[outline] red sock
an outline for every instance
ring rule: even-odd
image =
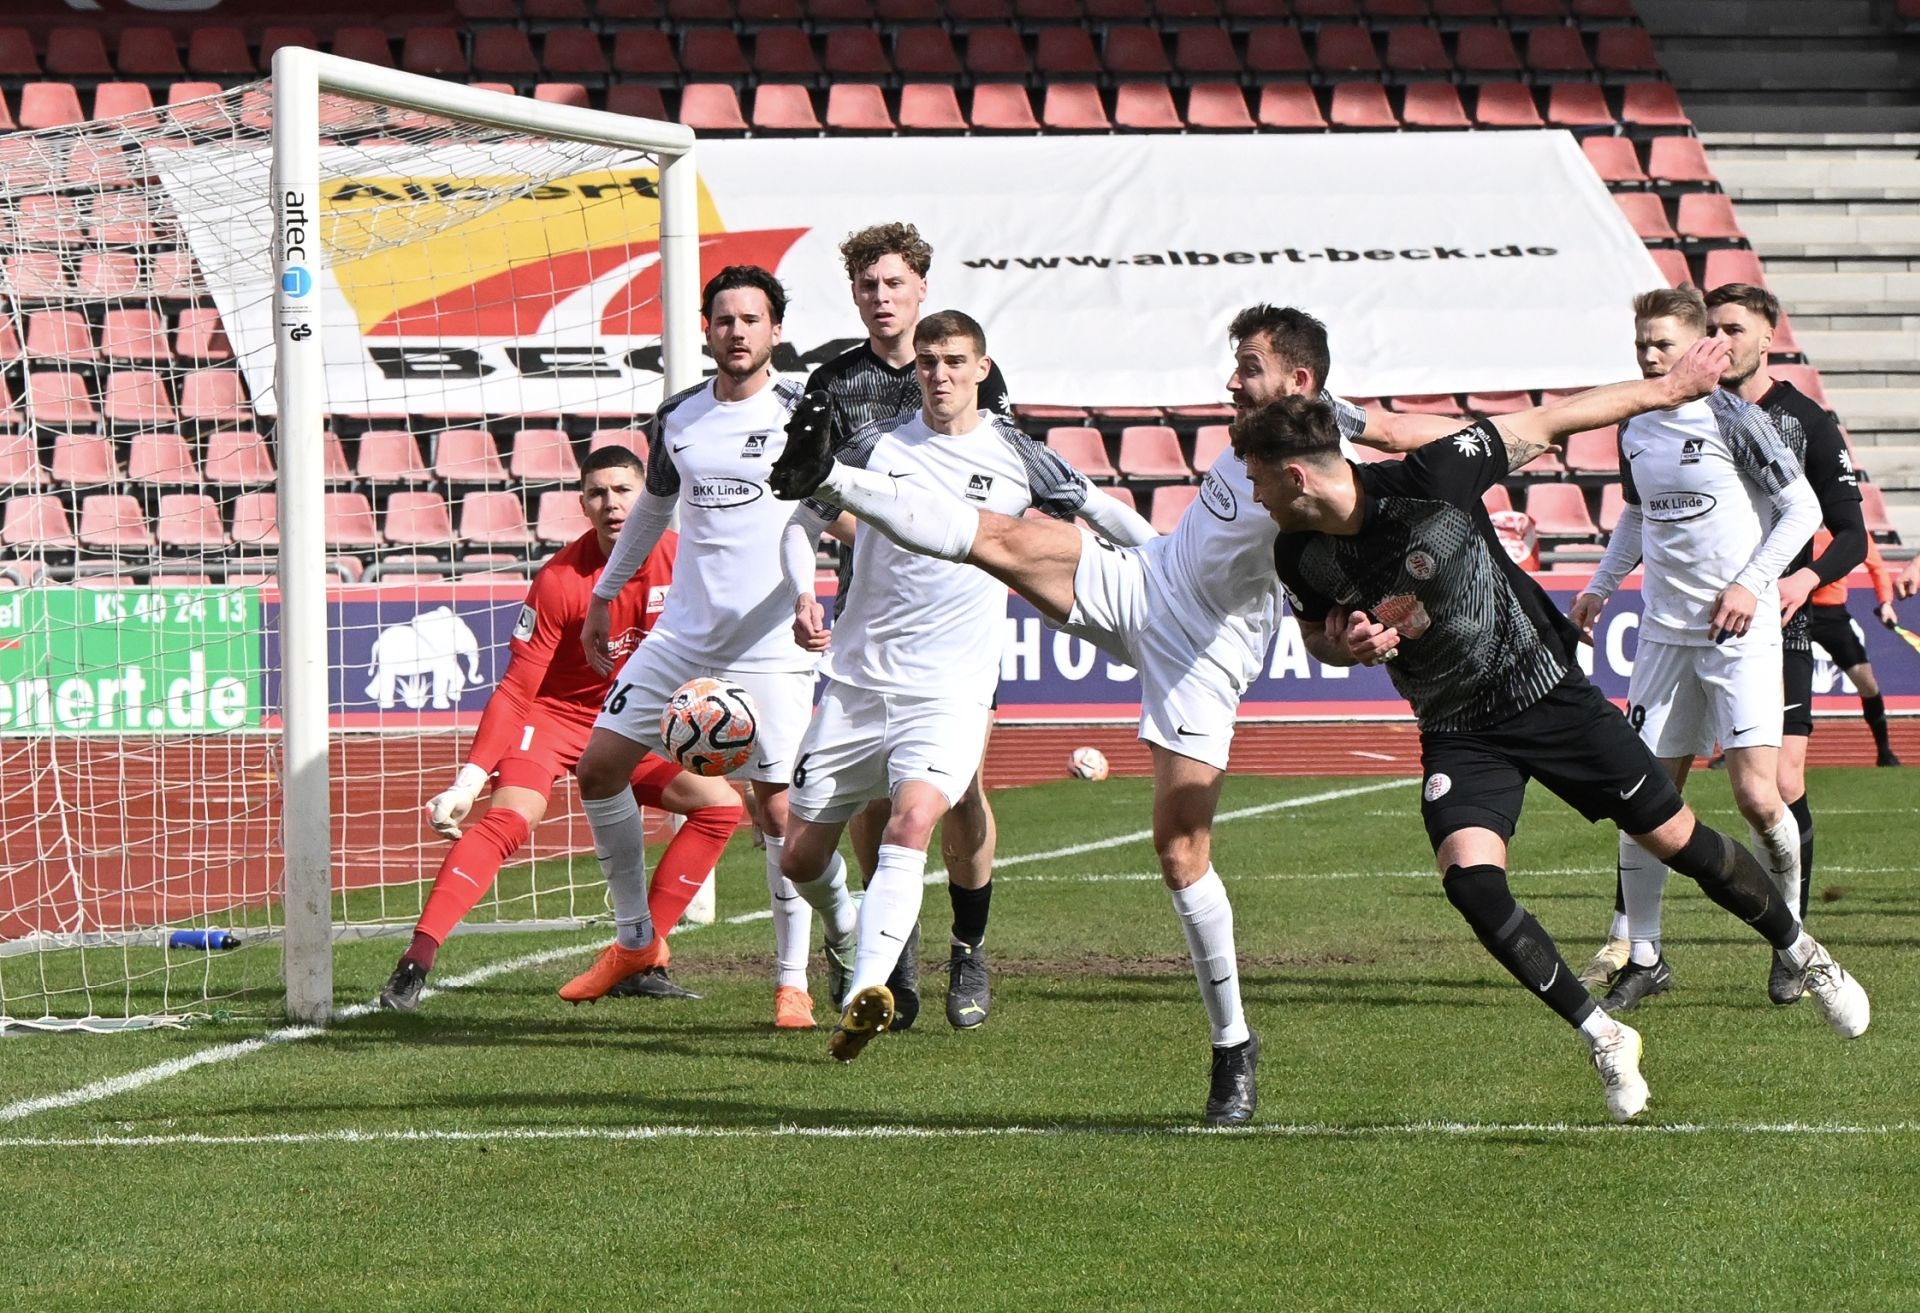
[[[738,802],[694,809],[664,850],[649,886],[649,915],[658,934],[670,934],[714,867],[741,818],[742,808]],[[650,755],[634,773],[634,793],[643,806],[661,807],[665,787],[682,772],[680,767]]]
[[[494,807],[475,825],[469,827],[455,843],[439,869],[417,926],[416,945],[421,934],[440,944],[491,887],[502,865],[520,848],[530,834],[526,819],[506,807]]]

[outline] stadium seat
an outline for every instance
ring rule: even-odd
[[[1648,252],[1670,286],[1677,287],[1693,281],[1686,257],[1681,251],[1667,248],[1649,248]]]
[[[216,502],[208,493],[164,493],[158,500],[154,525],[156,545],[162,550],[185,553],[211,553],[223,551],[230,543]]]
[[[230,488],[259,488],[274,485],[277,471],[270,449],[259,433],[250,429],[215,431],[206,438],[203,456],[203,472],[207,483]]]
[[[755,131],[817,133],[822,131],[822,124],[816,112],[808,88],[800,85],[762,82],[754,92],[751,122]]]
[[[190,447],[182,435],[172,431],[144,431],[133,435],[129,441],[126,474],[129,482],[137,485],[168,487],[198,487],[202,481],[201,473]]]
[[[628,83],[609,87],[606,98],[606,109],[610,112],[662,121],[670,120],[659,86]]]
[[[1081,426],[1062,426],[1051,429],[1046,436],[1046,446],[1092,481],[1110,482],[1119,477],[1119,472],[1109,460],[1103,438],[1097,429]]]
[[[532,97],[537,102],[573,106],[579,108],[592,108],[592,100],[587,86],[577,82],[541,82],[535,84]],[[499,91],[503,94],[514,94],[512,87],[495,84],[485,84],[477,82],[471,85]]]
[[[31,434],[13,433],[0,433],[0,488],[10,492],[37,489],[45,486],[49,479],[48,472],[40,465],[37,443]]]
[[[437,491],[394,493],[387,501],[383,530],[385,541],[394,546],[414,548],[451,548],[456,542],[450,512],[445,500]]]
[[[1487,488],[1482,495],[1482,505],[1490,514],[1510,512],[1514,509],[1508,488],[1503,484],[1496,483]]]
[[[1088,33],[1080,28],[1048,27],[1038,33],[1034,62],[1039,75],[1050,80],[1086,78],[1099,78],[1102,73],[1102,66]]]
[[[875,22],[875,14],[871,0],[807,0],[807,11],[810,22],[816,28],[828,28],[847,25],[866,25]]]
[[[1308,23],[1318,23],[1357,19],[1359,15],[1358,0],[1292,0],[1292,7],[1296,18]]]
[[[222,89],[218,83],[197,81],[175,81],[167,89],[165,121],[173,132],[204,131],[220,132],[231,128],[233,116],[231,107],[222,100],[208,100],[221,95]]]
[[[294,46],[307,49],[321,49],[321,44],[313,30],[307,26],[289,25],[275,25],[262,27],[258,51],[259,68],[270,72],[273,54],[284,46]],[[332,53],[341,54],[347,53],[335,48]]]
[[[69,279],[59,253],[51,251],[25,251],[0,258],[0,267],[5,271],[4,286],[15,302],[26,303],[50,301],[65,303],[75,296],[75,286]]]
[[[90,363],[99,359],[90,327],[85,316],[77,311],[65,310],[42,310],[28,314],[24,348],[30,360]]]
[[[483,428],[447,429],[434,438],[433,476],[452,484],[494,484],[507,482],[510,476],[498,453],[491,433]]]
[[[115,77],[115,70],[108,56],[104,40],[99,30],[92,27],[63,26],[50,29],[46,34],[44,70],[52,78],[104,79]]]
[[[648,438],[646,432],[638,429],[603,429],[595,430],[589,437],[588,448],[589,453],[611,446],[618,446],[627,449],[644,460],[648,452]]]
[[[897,30],[892,50],[894,67],[902,78],[918,82],[958,79],[962,73],[962,66],[948,33],[941,27],[911,26]]]
[[[1057,131],[1108,131],[1111,127],[1097,88],[1085,82],[1048,83],[1044,94],[1041,119],[1046,128]]]
[[[1515,413],[1529,408],[1534,404],[1530,391],[1494,391],[1470,393],[1464,399],[1464,408],[1468,413],[1486,416],[1496,416]]]
[[[752,71],[735,33],[728,28],[710,27],[691,27],[684,32],[681,43],[680,58],[681,67],[689,77],[707,80],[745,80]]]
[[[459,539],[470,546],[524,550],[534,544],[534,535],[529,531],[519,494],[510,492],[472,492],[463,497],[460,510]],[[542,494],[542,503],[549,496],[572,500],[578,514],[578,496],[570,492],[548,492]]]
[[[1082,19],[1080,0],[1012,0],[1016,16],[1022,26],[1031,30],[1037,30],[1046,26],[1063,24],[1077,25]]]
[[[1474,81],[1489,77],[1510,78],[1520,76],[1525,67],[1508,31],[1502,27],[1489,24],[1482,26],[1469,26],[1460,30],[1455,53],[1455,63],[1464,79]]]
[[[1320,28],[1316,36],[1314,47],[1315,66],[1323,76],[1334,77],[1350,75],[1377,75],[1382,69],[1368,29],[1358,26],[1329,26]]]
[[[377,549],[382,542],[372,506],[365,495],[356,491],[330,491],[324,494],[323,539],[328,551],[348,552]],[[234,535],[236,540],[240,537],[237,526]]]
[[[939,24],[944,22],[957,31],[966,31],[976,27],[1007,24],[1012,21],[1012,9],[1009,0],[946,0],[945,4],[937,0],[881,0],[876,6],[876,17],[883,28],[908,23]]]
[[[0,364],[14,364],[22,358],[23,354],[19,339],[14,327],[12,315],[0,316]],[[0,381],[4,381],[4,374],[0,374]]]
[[[811,85],[821,78],[823,71],[808,34],[800,27],[768,27],[757,34],[754,42],[753,65],[762,87],[769,81],[802,82]],[[756,101],[756,120],[759,111]]]
[[[1159,33],[1152,28],[1132,25],[1115,25],[1107,28],[1102,62],[1115,78],[1165,78],[1171,75],[1172,67]]]
[[[1619,454],[1617,430],[1613,427],[1576,432],[1566,440],[1564,462],[1569,473],[1577,476],[1619,478]]]
[[[737,94],[731,83],[689,83],[682,90],[678,121],[700,132],[715,133],[745,133],[749,126],[742,113]]]
[[[1528,69],[1537,77],[1590,77],[1595,71],[1579,30],[1571,27],[1538,27],[1528,32],[1525,57]]]
[[[1406,88],[1401,117],[1406,126],[1433,129],[1467,129],[1472,126],[1466,115],[1454,86],[1444,82],[1421,82],[1409,84]]]
[[[62,432],[55,435],[51,455],[50,470],[54,483],[77,487],[90,487],[110,485],[119,482],[120,472],[113,441],[95,432]]]
[[[241,79],[253,77],[257,71],[249,49],[245,33],[235,26],[195,26],[188,34],[186,68],[193,76],[214,79],[230,78]]]
[[[1676,239],[1677,235],[1667,218],[1663,204],[1658,196],[1647,193],[1614,193],[1612,199],[1629,222],[1637,236],[1648,242]]]
[[[1623,485],[1616,481],[1603,484],[1601,490],[1599,514],[1597,520],[1597,526],[1603,533],[1610,534],[1617,528],[1625,503]]]
[[[1292,130],[1326,130],[1328,126],[1312,87],[1301,83],[1269,83],[1261,88],[1257,114],[1258,123],[1264,127]]]
[[[167,341],[166,321],[152,308],[109,309],[104,317],[100,352],[107,360],[118,363],[147,364],[170,363],[173,357]]]
[[[38,425],[76,427],[96,425],[101,419],[85,379],[77,374],[34,369],[27,374],[26,409]]]
[[[403,70],[421,75],[465,79],[470,71],[469,62],[458,32],[450,27],[422,25],[408,29],[403,38],[400,66]],[[533,62],[530,47],[525,51],[528,62]],[[512,29],[482,29],[489,31],[507,31]],[[516,32],[523,45],[526,38]]]
[[[563,491],[552,490],[541,493],[537,506],[535,533],[539,542],[552,545],[564,545],[576,540],[590,529],[591,525],[580,507],[577,495]]]
[[[972,91],[971,120],[975,131],[1039,132],[1042,126],[1034,116],[1028,94],[1023,86],[1007,83],[977,83]]]
[[[1403,80],[1409,75],[1435,75],[1446,78],[1454,69],[1437,28],[1421,24],[1405,24],[1388,29],[1385,51],[1385,66],[1397,80]]]
[[[79,508],[78,539],[81,547],[89,551],[107,553],[144,553],[153,550],[154,538],[139,500],[127,494],[99,493],[82,497]]]
[[[1255,27],[1248,37],[1245,60],[1246,71],[1257,80],[1295,79],[1309,76],[1315,70],[1298,30],[1291,25],[1276,25]]]
[[[735,7],[735,17],[743,31],[754,32],[771,27],[793,27],[805,22],[805,6],[798,0],[739,0]]]
[[[1240,87],[1232,83],[1209,83],[1195,84],[1190,90],[1186,115],[1189,126],[1202,131],[1254,130],[1257,125],[1248,110],[1247,103]]]
[[[235,500],[230,529],[230,537],[236,548],[247,549],[278,548],[280,540],[277,518],[277,494],[272,491],[242,492]]]
[[[1760,259],[1753,251],[1744,249],[1716,249],[1706,252],[1701,286],[1708,291],[1727,283],[1737,282],[1766,287],[1764,270]]]
[[[1621,121],[1632,126],[1690,128],[1692,122],[1682,109],[1674,88],[1666,82],[1641,81],[1628,83],[1623,90]]]
[[[1544,24],[1564,24],[1569,17],[1563,0],[1498,0],[1502,18],[1510,24],[1523,27]]]
[[[675,84],[681,79],[681,70],[669,34],[655,29],[627,28],[616,33],[611,58],[613,69],[622,78],[661,84]],[[621,91],[622,87],[614,87],[613,92]],[[634,113],[630,108],[620,112]]]
[[[1172,65],[1183,78],[1238,78],[1242,71],[1242,62],[1227,31],[1219,26],[1183,27],[1176,34]]]
[[[163,79],[186,77],[187,70],[181,61],[178,47],[172,32],[163,27],[132,26],[122,29],[118,40],[115,63],[120,72],[128,78]]]
[[[1648,176],[1642,169],[1633,143],[1625,137],[1588,136],[1580,140],[1581,149],[1601,180],[1609,185],[1620,184],[1642,185],[1648,182]]]
[[[90,252],[82,254],[74,280],[74,291],[84,300],[117,300],[143,295],[148,289],[143,283],[138,256],[128,253],[111,252],[105,253]]]
[[[1512,473],[1522,479],[1556,479],[1565,474],[1566,469],[1557,451],[1549,449]]]
[[[1183,481],[1191,478],[1193,473],[1186,464],[1175,430],[1166,425],[1130,425],[1121,430],[1117,468],[1122,476],[1133,479]]]
[[[1599,531],[1588,510],[1584,490],[1575,483],[1543,482],[1530,485],[1527,490],[1525,511],[1534,520],[1537,533],[1544,539],[1593,539]]]
[[[1334,86],[1328,117],[1333,127],[1358,130],[1375,129],[1394,129],[1400,126],[1382,85],[1370,82],[1343,82]]]
[[[122,427],[144,427],[171,426],[179,421],[161,374],[143,370],[121,370],[108,375],[102,388],[101,409],[107,424]]]
[[[902,130],[956,133],[965,133],[968,125],[953,87],[946,83],[906,83],[901,89],[899,105],[899,123]]]
[[[209,307],[189,307],[181,312],[177,322],[173,346],[175,354],[189,363],[202,365],[223,363],[232,360],[233,354],[217,310]]]
[[[1180,116],[1170,91],[1164,82],[1122,82],[1117,86],[1113,119],[1118,128],[1139,131],[1180,131],[1186,126]]]
[[[1023,81],[1032,74],[1032,64],[1018,31],[1009,27],[982,27],[969,32],[966,38],[965,69],[976,81],[1007,80]]]
[[[94,198],[86,227],[92,241],[109,246],[145,248],[154,244],[156,239],[148,195],[137,191],[106,192]]]
[[[432,481],[433,473],[422,458],[416,438],[410,430],[398,428],[374,428],[362,433],[354,466],[356,477],[373,485],[394,484],[404,485],[423,484]]]
[[[1740,241],[1745,239],[1729,197],[1723,194],[1701,192],[1682,195],[1679,200],[1675,226],[1681,237],[1690,240]]]
[[[547,32],[542,40],[540,64],[547,78],[558,81],[570,81],[590,85],[602,85],[611,70],[606,53],[597,34],[583,27],[578,29],[562,28]],[[480,63],[479,32],[475,35],[475,62],[477,71]]]
[[[1648,149],[1647,172],[1652,180],[1659,183],[1692,184],[1713,184],[1716,179],[1700,141],[1694,137],[1679,135],[1664,135],[1653,138]]]
[[[150,88],[144,82],[104,82],[94,89],[93,118],[106,119],[153,111],[155,104]]]
[[[146,172],[144,160],[132,155],[117,141],[81,141],[74,144],[68,153],[66,165],[61,175],[64,186],[91,192],[118,187],[131,187],[141,180],[134,177],[134,167],[138,165]]]
[[[1432,415],[1448,417],[1462,417],[1463,412],[1453,394],[1411,394],[1389,398],[1394,413]]]
[[[50,494],[29,494],[10,498],[6,505],[4,519],[0,521],[0,543],[16,551],[34,553],[51,550],[71,551],[78,546],[65,506],[59,498]]]
[[[877,34],[867,28],[834,28],[827,33],[824,51],[823,68],[836,81],[883,81],[893,74],[892,66]]]
[[[512,478],[528,483],[562,482],[570,484],[578,480],[581,472],[565,430],[553,428],[527,428],[515,432],[508,468]]]
[[[834,83],[828,90],[826,122],[830,129],[854,132],[892,132],[896,127],[880,86],[864,83]]]
[[[1223,452],[1230,448],[1230,430],[1227,424],[1209,424],[1201,427],[1196,431],[1194,448],[1193,467],[1196,474],[1204,475]]]
[[[77,89],[71,82],[30,82],[21,89],[19,123],[21,129],[30,131],[74,125],[86,121]]]
[[[1220,21],[1221,13],[1217,0],[1151,0],[1151,8],[1155,19],[1163,29],[1179,29],[1198,24],[1215,25]]]
[[[40,77],[43,71],[31,34],[22,27],[0,27],[0,77],[11,79],[27,79]]]
[[[1594,49],[1595,63],[1603,74],[1660,74],[1662,70],[1652,38],[1646,29],[1637,25],[1607,28],[1597,33]]]

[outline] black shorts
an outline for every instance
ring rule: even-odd
[[[1676,816],[1684,805],[1677,789],[1626,719],[1577,669],[1538,702],[1495,726],[1473,731],[1422,733],[1422,816],[1435,850],[1448,835],[1465,828],[1486,828],[1509,840],[1516,829],[1529,779],[1536,779],[1592,822],[1611,820],[1630,836],[1648,834]]]
[[[1810,606],[1810,632],[1812,640],[1827,652],[1836,666],[1844,672],[1866,661],[1867,655],[1863,644],[1854,630],[1851,617],[1845,605]]]
[[[1789,647],[1783,650],[1784,717],[1783,734],[1809,738],[1814,730],[1811,706],[1814,659],[1810,647]]]

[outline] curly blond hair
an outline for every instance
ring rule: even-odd
[[[872,226],[849,235],[839,247],[850,280],[857,279],[860,273],[888,254],[898,255],[919,276],[924,278],[930,268],[933,250],[912,224],[895,222]]]

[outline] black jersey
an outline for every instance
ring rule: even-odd
[[[1471,731],[1495,724],[1527,709],[1574,671],[1571,627],[1537,583],[1511,560],[1499,542],[1480,498],[1509,471],[1504,442],[1490,421],[1482,421],[1447,439],[1431,442],[1401,460],[1352,465],[1361,485],[1364,521],[1357,535],[1282,532],[1275,543],[1276,567],[1300,622],[1317,627],[1334,607],[1363,611],[1400,633],[1399,652],[1385,668],[1425,732]]]
[[[1816,561],[1811,541],[1796,555],[1785,573],[1811,567],[1823,585],[1844,577],[1866,559],[1867,537],[1857,477],[1839,427],[1825,409],[1785,380],[1776,380],[1758,402],[1797,457],[1821,505],[1822,519],[1834,539]],[[1809,609],[1804,607],[1783,626],[1783,643],[1794,650],[1810,650]]]
[[[833,399],[841,433],[851,436],[869,425],[920,408],[922,397],[914,361],[895,368],[879,357],[868,342],[857,347],[816,368],[806,382],[806,391],[825,390]],[[979,407],[1004,416],[1012,416],[1008,390],[997,364],[993,362],[979,389]]]

